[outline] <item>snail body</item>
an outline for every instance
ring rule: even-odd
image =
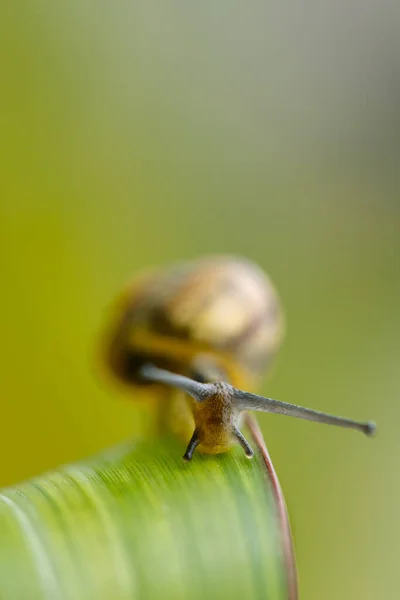
[[[159,399],[165,410],[161,411],[168,428],[185,440],[190,439],[184,458],[190,460],[196,448],[205,453],[216,454],[227,451],[234,442],[239,442],[250,459],[254,453],[240,431],[241,415],[244,410],[256,410],[294,416],[300,418],[357,429],[369,434],[373,433],[375,425],[371,423],[361,423],[242,391],[256,386],[276,354],[283,338],[284,320],[279,297],[267,275],[257,266],[245,259],[226,256],[217,256],[182,263],[145,272],[134,279],[117,298],[107,334],[105,346],[105,361],[114,378],[132,390],[147,387],[149,394]]]

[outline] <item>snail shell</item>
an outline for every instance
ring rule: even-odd
[[[226,256],[217,256],[181,263],[147,272],[132,281],[118,299],[114,318],[108,333],[106,348],[106,361],[113,374],[124,383],[132,386],[141,384],[136,375],[139,366],[146,362],[199,379],[209,380],[221,377],[237,386],[248,386],[256,383],[275,355],[283,336],[283,316],[278,295],[269,279],[260,268],[245,259]]]

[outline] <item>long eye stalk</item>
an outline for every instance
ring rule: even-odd
[[[311,409],[280,401],[248,393],[241,390],[235,390],[235,398],[237,402],[237,406],[239,410],[254,410],[284,415],[311,421],[358,430],[369,436],[374,434],[376,430],[376,426],[374,422],[370,421],[364,423],[345,418],[332,415]]]
[[[144,364],[139,371],[139,376],[144,380],[149,382],[160,383],[183,390],[198,402],[202,402],[216,392],[213,384],[206,384],[200,383],[190,378],[156,367],[152,364]]]

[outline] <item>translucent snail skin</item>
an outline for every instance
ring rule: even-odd
[[[201,452],[216,454],[229,450],[234,442],[239,442],[250,459],[254,452],[240,430],[241,412],[248,410],[270,412],[359,430],[370,436],[376,431],[374,422],[362,423],[256,395],[242,390],[255,387],[273,360],[283,338],[284,320],[280,301],[276,291],[266,274],[257,266],[245,259],[227,256],[217,256],[175,264],[170,267],[152,270],[136,277],[122,292],[115,303],[113,316],[108,327],[105,346],[105,360],[108,368],[119,381],[132,388],[148,386],[152,392],[171,401],[172,429],[189,444],[183,458],[190,461],[196,448]]]

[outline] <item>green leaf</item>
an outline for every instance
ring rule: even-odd
[[[225,455],[213,456],[196,455],[191,463],[182,462],[182,445],[173,439],[167,438],[140,444],[120,446],[92,459],[66,466],[26,483],[0,491],[0,600],[73,600],[178,599],[285,600],[296,597],[289,591],[290,569],[276,498],[261,453],[249,462],[239,448]]]

